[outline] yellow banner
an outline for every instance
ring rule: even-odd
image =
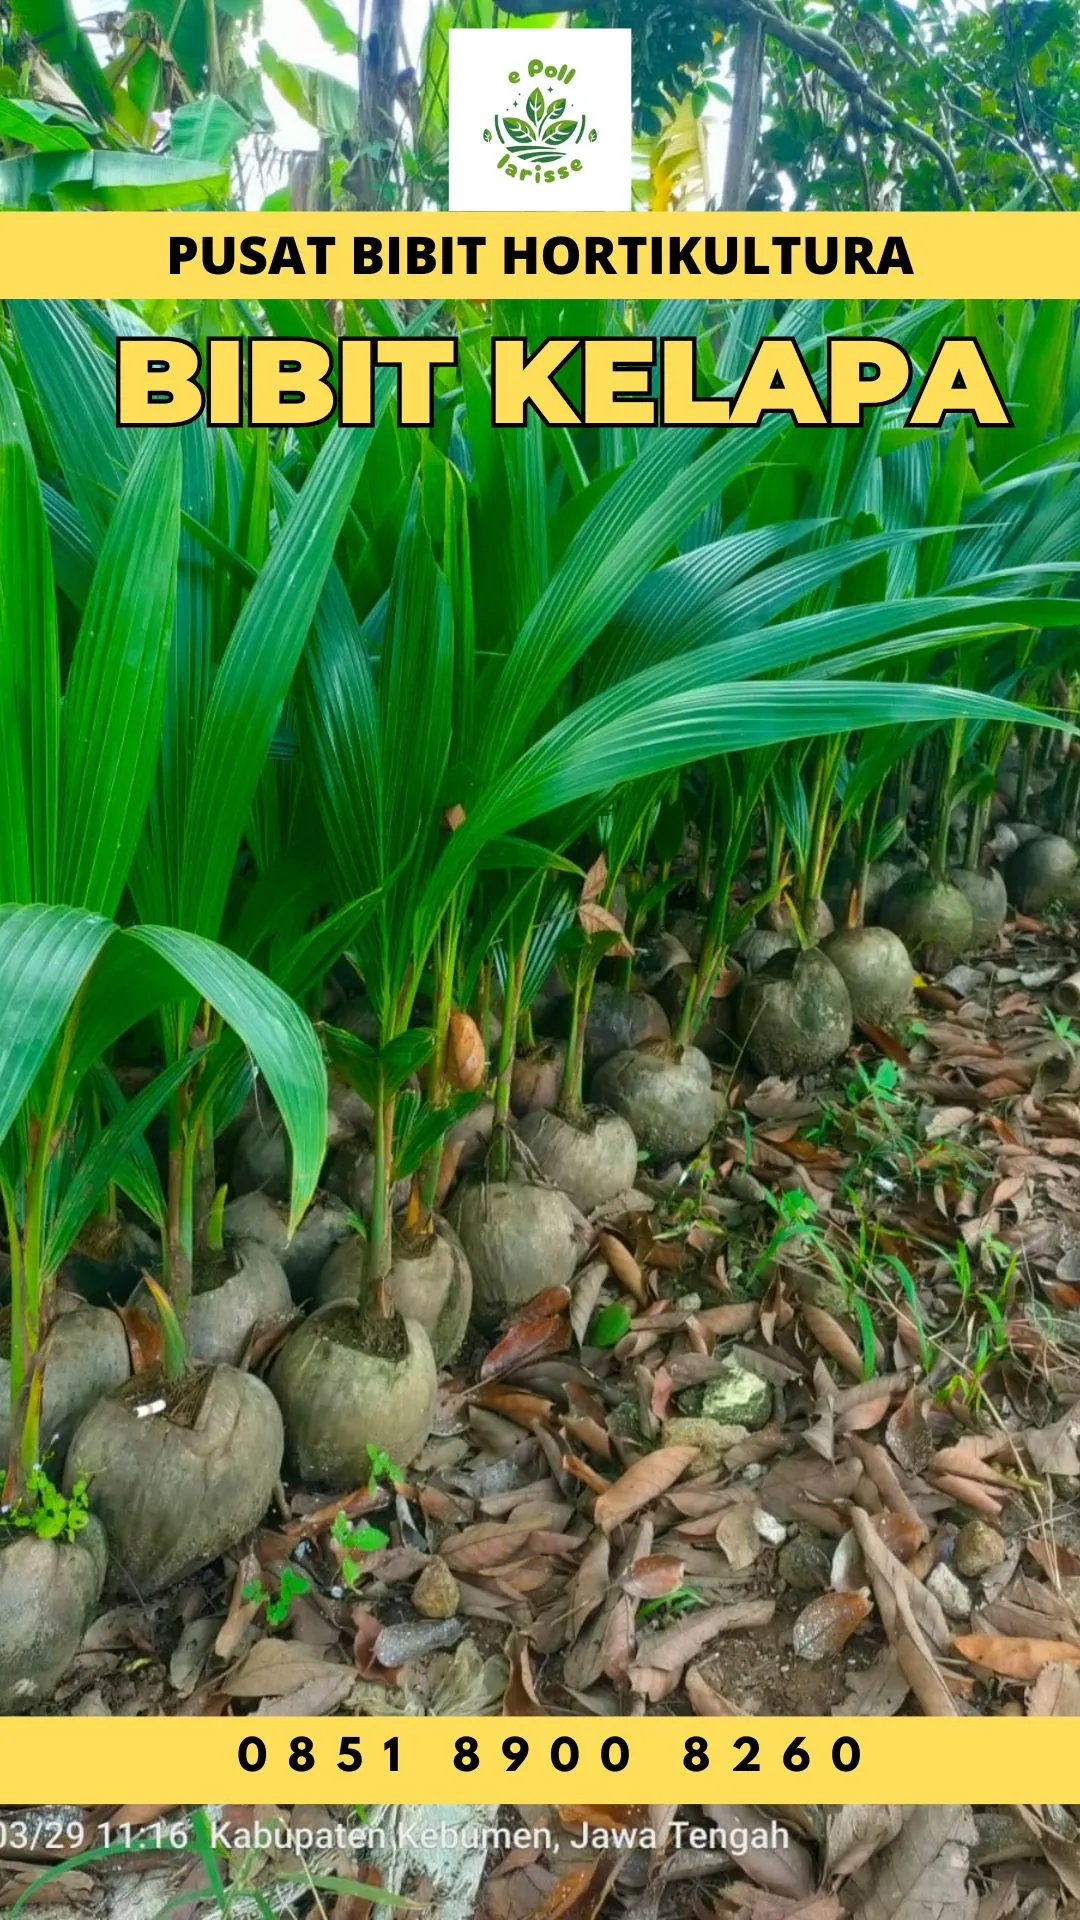
[[[241,214],[14,212],[0,220],[0,297],[19,298],[465,298],[671,297],[1072,298],[1080,296],[1080,214],[996,213],[749,215],[613,215]]]
[[[226,1718],[0,1719],[0,1804],[194,1803],[533,1804],[766,1804],[1070,1802],[1080,1798],[1078,1722],[1063,1718],[591,1718],[276,1718],[260,1715]]]

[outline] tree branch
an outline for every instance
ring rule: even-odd
[[[746,19],[740,26],[735,56],[733,98],[720,206],[722,211],[739,211],[747,208],[760,133],[764,52],[764,36],[760,19]]]
[[[944,146],[926,130],[896,112],[887,99],[876,90],[839,42],[820,30],[797,27],[785,17],[773,0],[723,0],[723,13],[744,23],[759,20],[764,34],[782,43],[811,65],[822,71],[900,139],[929,153],[940,166],[955,206],[965,206],[964,190],[954,163]],[[522,18],[535,8],[535,0],[499,0],[503,11]],[[569,0],[564,12],[587,12],[591,0]]]

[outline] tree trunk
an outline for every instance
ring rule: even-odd
[[[359,98],[357,132],[359,151],[346,179],[358,209],[366,210],[392,207],[390,188],[391,158],[398,134],[394,111],[398,74],[402,67],[401,0],[372,0],[370,31],[360,37],[358,52],[358,84]]]
[[[734,62],[734,89],[720,210],[733,212],[745,210],[748,203],[759,136],[762,100],[764,34],[761,19],[749,18],[740,26]]]

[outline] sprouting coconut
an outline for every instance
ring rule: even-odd
[[[695,1046],[678,1047],[671,1043],[652,1042],[635,1049],[625,1049],[606,1062],[594,1077],[590,1089],[592,1100],[607,1106],[627,1120],[641,1148],[660,1160],[683,1159],[696,1153],[709,1137],[718,1118],[719,1101],[711,1086],[711,1066],[706,1056]]]
[[[708,998],[706,1009],[694,1032],[694,1043],[712,1062],[729,1063],[734,1059],[737,1048],[735,1036],[735,1000],[729,982],[725,979],[725,993]],[[679,1031],[688,1001],[693,994],[696,982],[696,967],[683,965],[672,968],[658,985],[657,994],[665,1008],[675,1034]],[[771,942],[774,936],[762,929],[755,929],[749,939],[765,938]]]
[[[869,863],[863,894],[863,915],[866,923],[873,924],[878,921],[882,904],[891,890],[903,876],[907,869],[899,861],[883,859]]]
[[[616,1112],[584,1110],[574,1122],[561,1113],[537,1109],[519,1122],[518,1133],[544,1173],[586,1215],[632,1185],[637,1170],[637,1142],[630,1124]]]
[[[1014,828],[1005,820],[999,820],[994,826],[983,843],[983,850],[987,858],[999,863],[1003,862],[1021,843],[1020,838]]]
[[[878,906],[876,921],[898,936],[914,959],[920,960],[933,969],[946,966],[972,945],[973,913],[966,896],[946,878],[951,830],[957,798],[958,770],[964,742],[964,722],[956,719],[933,744],[935,751],[928,771],[930,776],[928,805],[934,825],[926,871],[911,869],[903,873]],[[906,779],[899,817],[903,818],[911,798],[911,781]],[[969,822],[969,836],[977,840],[980,832],[975,821]]]
[[[288,1233],[288,1208],[262,1192],[250,1192],[227,1202],[223,1212],[222,1229],[225,1247],[256,1241],[282,1265],[295,1300],[309,1298],[316,1278],[336,1247],[351,1235],[349,1206],[331,1193],[317,1195],[290,1240]]]
[[[403,1318],[393,1305],[388,1286],[394,1258],[392,1200],[395,1173],[415,1173],[421,1156],[407,1161],[408,1141],[394,1140],[394,1121],[398,1092],[433,1051],[436,1036],[429,1031],[405,1031],[395,1053],[377,1049],[342,1029],[327,1027],[324,1034],[333,1066],[373,1108],[374,1120],[371,1196],[362,1258],[351,1261],[352,1297],[329,1301],[287,1336],[270,1372],[270,1385],[284,1417],[287,1458],[304,1481],[334,1489],[357,1485],[367,1472],[368,1446],[384,1450],[400,1465],[407,1465],[427,1440],[435,1406],[436,1364],[429,1336],[417,1321]],[[420,1108],[419,1095],[412,1095],[415,1112]],[[446,1108],[447,1126],[455,1109]]]
[[[467,1253],[472,1274],[474,1314],[481,1326],[492,1327],[548,1286],[570,1284],[581,1250],[577,1211],[568,1196],[556,1187],[534,1182],[514,1169],[502,1180],[482,1174],[460,1182],[451,1199],[447,1214]]]
[[[1036,823],[1026,820],[1017,819],[1005,823],[1011,835],[1016,847],[1043,837],[1043,829]]]
[[[735,975],[733,968],[714,969],[716,979],[702,979],[702,962],[714,953],[715,942],[709,920],[684,914],[678,920],[693,935],[693,954],[673,930],[663,930],[636,951],[636,969],[641,979],[656,996],[670,1022],[672,1034],[679,1045],[690,1039],[713,1061],[731,1061],[734,1057],[734,1023],[731,990]]]
[[[541,1155],[532,1151],[526,1165],[512,1120],[512,1092],[519,1034],[527,1048],[533,1044],[529,1011],[545,943],[540,936],[542,880],[518,900],[507,921],[507,961],[488,1146],[484,1164],[457,1182],[446,1212],[465,1250],[472,1274],[474,1317],[483,1328],[493,1327],[544,1288],[570,1282],[583,1247],[581,1215],[568,1193],[534,1174]],[[551,1122],[547,1138],[577,1156],[578,1177],[604,1186],[608,1162],[604,1137],[596,1143],[595,1165],[590,1160],[589,1120],[581,1108],[579,1090],[588,1001],[579,973],[564,1001],[569,1038],[560,1050],[559,1115],[541,1108],[524,1118],[525,1133],[543,1121]],[[552,923],[563,927],[569,923],[568,911],[552,911]],[[568,1086],[577,1090],[572,1115],[565,1104]],[[610,1177],[620,1178],[623,1167],[616,1164]]]
[[[132,1290],[148,1263],[152,1263],[157,1251],[154,1238],[113,1212],[94,1215],[87,1221],[62,1264],[61,1284],[86,1302],[97,1306],[114,1303]]]
[[[899,1027],[911,1010],[914,979],[911,958],[902,940],[887,927],[865,925],[881,796],[880,785],[873,785],[880,766],[872,760],[866,769],[862,791],[856,782],[844,796],[840,808],[852,827],[855,851],[847,866],[848,882],[842,913],[843,924],[822,943],[822,953],[840,975],[846,989],[852,1021],[889,1030]],[[820,996],[822,1025],[833,1037],[821,1044],[843,1051],[844,1005],[828,973],[812,965],[799,968],[792,977],[790,1006],[796,1026],[815,1023],[814,995]],[[783,989],[774,989],[774,1003],[779,1004]],[[767,1028],[768,1015],[761,1009]]]
[[[747,973],[757,973],[779,952],[797,948],[798,942],[793,931],[784,932],[774,928],[754,927],[743,934],[735,944],[734,950],[742,962]]]
[[[45,1341],[41,1413],[41,1452],[55,1478],[61,1469],[72,1434],[84,1414],[98,1399],[130,1377],[131,1363],[127,1337],[120,1316],[110,1309],[77,1304],[72,1311],[59,1312]],[[6,1359],[0,1358],[0,1459],[7,1459],[11,1441],[10,1366]]]
[[[327,1146],[332,1150],[360,1137],[370,1138],[373,1115],[370,1107],[365,1100],[337,1076],[329,1078],[327,1108],[328,1117]]]
[[[215,1366],[235,1366],[241,1362],[255,1329],[288,1319],[293,1309],[292,1291],[281,1260],[259,1239],[230,1238],[228,1246],[224,1242],[225,1188],[220,1188],[202,1228],[192,1265],[191,1290],[184,1327],[187,1349],[192,1358]],[[142,1287],[134,1295],[135,1302],[146,1301]]]
[[[274,1397],[260,1378],[228,1366],[191,1365],[177,1318],[159,1285],[148,1281],[162,1327],[163,1355],[160,1370],[138,1374],[93,1406],[73,1435],[65,1466],[64,1487],[69,1496],[78,1480],[86,1481],[91,1509],[104,1526],[113,1565],[139,1596],[151,1594],[205,1565],[249,1533],[263,1517],[280,1471],[284,1440],[281,1417]]]
[[[699,912],[684,909],[675,911],[670,915],[669,928],[672,935],[680,942],[695,963],[700,959],[707,930],[707,916]]]
[[[42,1711],[75,1655],[103,1588],[108,1556],[104,1530],[93,1516],[81,1514],[82,1527],[70,1537],[40,1537],[32,1530],[0,1525],[0,1715]]]
[[[1068,840],[1056,834],[1040,834],[1017,847],[1005,862],[1005,880],[1010,900],[1023,913],[1038,913],[1062,897],[1077,870],[1077,851]]]
[[[366,1219],[372,1207],[376,1174],[376,1156],[371,1142],[352,1141],[341,1148],[330,1158],[325,1171],[326,1187],[334,1197],[345,1202],[348,1209]],[[392,1185],[390,1197],[391,1212],[395,1215],[407,1204],[410,1183],[405,1179],[397,1179]]]
[[[762,910],[761,927],[786,936],[797,942],[799,924],[808,943],[812,945],[820,944],[833,931],[835,923],[833,914],[824,898],[815,896],[807,901],[805,912],[797,917],[792,902],[786,897],[775,898]]]
[[[808,948],[779,951],[765,966],[749,978],[740,991],[738,1011],[739,1033],[755,1066],[763,1073],[784,1075],[817,1071],[837,1059],[851,1041],[852,1007],[843,975],[821,949]]]
[[[288,1458],[304,1483],[340,1491],[361,1484],[369,1474],[369,1445],[385,1451],[399,1466],[407,1466],[424,1444],[430,1431],[436,1395],[436,1367],[431,1345],[422,1327],[392,1311],[374,1317],[353,1301],[341,1300],[317,1309],[286,1341],[271,1371],[270,1383],[285,1419]]]
[[[418,1321],[428,1336],[437,1366],[447,1365],[459,1352],[471,1314],[472,1280],[468,1261],[459,1239],[447,1221],[436,1217],[428,1234],[410,1235],[402,1230],[394,1233],[392,1262],[385,1286],[393,1308],[406,1320]],[[358,1297],[365,1254],[363,1239],[352,1234],[335,1248],[316,1279],[314,1292],[316,1306]]]
[[[624,1117],[585,1106],[582,1094],[593,1007],[600,990],[595,971],[604,958],[634,959],[634,951],[609,904],[617,892],[607,873],[606,857],[601,855],[585,879],[570,960],[571,991],[568,1000],[568,1032],[557,1099],[553,1110],[536,1109],[522,1117],[516,1132],[536,1167],[583,1213],[589,1213],[632,1185],[637,1165],[637,1142]],[[521,944],[507,980],[504,1008],[507,1024],[500,1046],[496,1090],[498,1132],[490,1171],[506,1190],[499,1203],[505,1213],[527,1189],[520,1180],[510,1184],[509,1117],[504,1111],[513,1091],[513,1064],[509,1030],[519,1030],[528,973],[528,956],[535,934],[535,920],[521,927]],[[565,1214],[556,1215],[557,1202],[532,1197],[543,1192],[538,1186],[524,1203],[534,1217],[547,1207],[551,1230],[557,1235],[565,1226]],[[607,1009],[636,1004],[632,995],[621,1002],[606,996]]]
[[[897,860],[885,859],[868,861],[863,875],[859,858],[852,855],[837,855],[829,866],[825,898],[837,927],[845,924],[852,885],[861,884],[861,906],[864,923],[873,923],[882,900],[905,870]]]
[[[510,1094],[510,1108],[515,1117],[520,1118],[535,1110],[552,1110],[557,1102],[565,1066],[566,1046],[560,1041],[544,1041],[527,1048],[517,1047],[512,1070]]]
[[[193,1270],[193,1283],[186,1323],[188,1347],[193,1358],[215,1365],[238,1365],[256,1328],[289,1317],[293,1308],[291,1288],[281,1262],[257,1241],[239,1241],[228,1247],[197,1257]]]
[[[944,878],[935,878],[933,873],[911,870],[902,876],[879,907],[879,923],[897,935],[913,956],[924,959],[931,968],[946,966],[972,945],[974,920],[971,906],[964,892]]]
[[[913,970],[909,954],[899,938],[883,926],[845,928],[833,934],[822,945],[822,952],[842,976],[848,994],[853,1020],[891,1030],[900,1026],[911,1009],[913,989]]]
[[[605,980],[597,980],[593,987],[585,1026],[584,1043],[585,1072],[591,1073],[616,1053],[651,1040],[665,1040],[671,1035],[669,1023],[660,1003],[652,994],[630,989]]]
[[[1007,890],[1002,875],[995,867],[978,868],[954,867],[949,870],[949,882],[964,895],[971,909],[972,917],[971,945],[975,950],[982,949],[994,942],[1004,926],[1008,908]]]

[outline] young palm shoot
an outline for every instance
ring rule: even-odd
[[[704,908],[698,959],[686,981],[674,1028],[675,1045],[701,1044],[706,1052],[713,1052],[705,1033],[733,944],[741,938],[763,902],[759,894],[741,907],[734,900],[734,887],[749,858],[771,757],[761,754],[730,755],[710,762],[706,769],[707,792],[705,808],[700,822],[699,889]],[[726,1037],[720,1029],[713,1044],[727,1053]]]
[[[598,967],[604,959],[633,954],[613,907],[619,870],[609,874],[606,856],[602,852],[585,874],[575,912],[576,925],[564,962],[569,971],[568,1024],[561,1082],[554,1110],[537,1109],[523,1117],[518,1130],[543,1173],[586,1215],[632,1185],[637,1163],[637,1143],[628,1122],[619,1115],[586,1107],[583,1088],[584,1064],[589,1015]]]
[[[476,1318],[491,1327],[548,1285],[569,1283],[579,1253],[574,1206],[559,1186],[538,1175],[538,1157],[524,1144],[532,1119],[545,1117],[546,1106],[526,1111],[515,1127],[514,1092],[520,1026],[565,940],[569,914],[561,888],[551,895],[545,868],[510,886],[509,900],[495,904],[478,937],[478,946],[494,941],[496,971],[502,987],[501,1027],[496,1058],[490,1151],[479,1175],[459,1179],[448,1213],[466,1248],[472,1272]],[[558,867],[570,864],[552,853],[547,864]]]
[[[964,893],[948,880],[949,844],[953,808],[964,741],[964,720],[959,716],[924,744],[924,752],[932,751],[931,819],[933,827],[927,871],[913,870],[903,875],[881,905],[881,923],[900,937],[914,958],[924,958],[931,967],[946,966],[973,943],[973,919],[971,907]]]

